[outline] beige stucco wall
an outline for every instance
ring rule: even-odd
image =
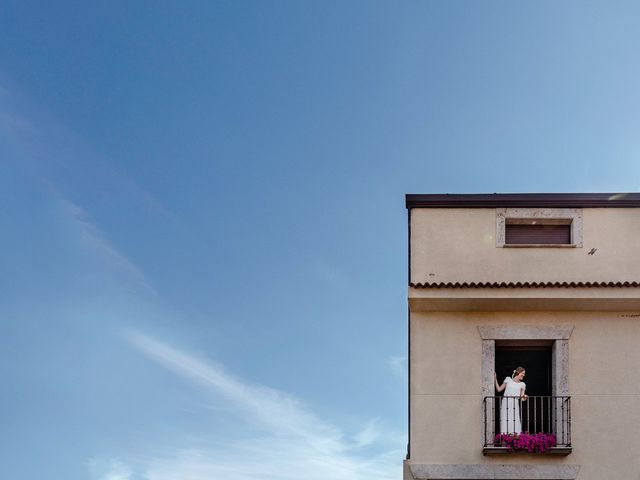
[[[583,248],[496,248],[496,208],[457,209],[445,208],[413,208],[411,212],[411,279],[412,283],[433,282],[449,282],[582,281],[638,281],[640,269],[640,208],[584,208],[582,216],[583,229],[582,234]],[[597,248],[595,254],[587,255],[592,248]]]
[[[605,478],[640,479],[640,436],[636,433],[640,422],[640,384],[635,373],[640,362],[640,317],[626,312],[417,312],[411,312],[410,358],[411,378],[410,410],[411,418],[410,432],[411,464],[580,464],[579,480],[592,480]],[[482,456],[482,342],[477,327],[483,325],[525,324],[530,325],[555,325],[560,323],[575,325],[569,341],[570,366],[569,391],[572,398],[572,429],[573,453],[566,457],[517,454]],[[524,365],[528,370],[536,365]]]

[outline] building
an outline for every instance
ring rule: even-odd
[[[409,442],[403,479],[550,479],[563,480],[640,479],[640,380],[636,379],[640,363],[640,193],[626,194],[526,194],[406,195],[409,233]],[[517,400],[523,432],[555,435],[556,445],[540,453],[510,451],[497,438],[502,401],[494,386],[494,371],[500,382],[520,364],[526,369],[527,401]]]

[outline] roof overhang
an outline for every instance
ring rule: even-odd
[[[497,208],[501,207],[518,208],[530,207],[539,208],[625,208],[640,207],[640,193],[519,193],[499,194],[406,194],[406,205],[407,209],[416,208]]]

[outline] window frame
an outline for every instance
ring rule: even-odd
[[[494,376],[495,370],[495,355],[496,341],[524,341],[528,340],[539,341],[552,341],[552,395],[559,396],[569,396],[569,340],[575,325],[565,324],[556,325],[490,325],[478,326],[478,331],[482,340],[482,397],[495,396],[495,390]],[[487,430],[485,439],[484,426],[484,419],[481,417],[482,427],[481,432],[483,446],[487,440],[492,440],[495,432]]]
[[[583,231],[582,208],[496,208],[496,248],[529,248],[533,247],[548,248],[582,248],[583,244]],[[506,243],[506,226],[512,224],[529,223],[533,221],[549,225],[570,224],[571,239],[569,244],[555,244],[551,243],[537,244],[510,244]]]

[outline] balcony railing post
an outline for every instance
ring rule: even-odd
[[[552,422],[553,412],[553,406],[551,400],[553,399],[550,397],[546,397],[547,401],[547,418],[548,426],[546,432],[550,432],[549,433],[553,432]]]
[[[496,398],[492,396],[491,407],[491,417],[492,419],[489,431],[490,431],[490,443],[493,445],[495,442],[496,430],[495,432],[496,416],[495,417],[496,409]]]
[[[483,415],[484,435],[484,446],[487,446],[487,403],[488,397],[483,398]]]
[[[568,419],[567,424],[567,429],[568,435],[567,444],[569,447],[572,443],[571,438],[571,403],[569,398],[567,398]]]
[[[485,446],[493,446],[495,437],[495,411],[495,397],[488,396],[483,398],[483,408],[484,430],[484,442]],[[487,420],[491,419],[490,422]]]
[[[565,410],[564,399],[560,397],[561,405],[561,422],[562,440],[562,444],[566,444],[565,423]]]

